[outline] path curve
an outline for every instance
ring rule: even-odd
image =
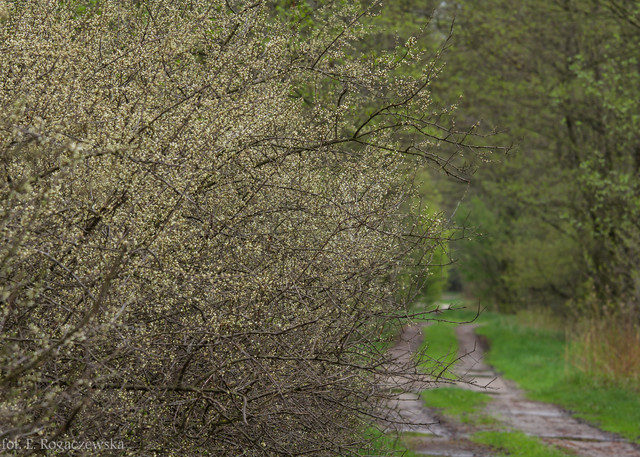
[[[500,421],[501,430],[521,431],[528,435],[537,437],[548,444],[571,450],[578,456],[589,457],[640,457],[640,447],[630,443],[616,435],[602,431],[573,417],[566,411],[556,405],[528,400],[515,383],[505,379],[484,361],[482,342],[475,332],[476,324],[460,324],[456,329],[459,345],[459,361],[452,371],[460,380],[447,380],[444,384],[454,383],[459,387],[488,393],[493,398],[484,411]],[[456,423],[438,415],[437,411],[424,407],[419,395],[421,391],[443,385],[425,377],[398,377],[387,380],[387,386],[396,393],[390,403],[395,412],[387,427],[402,432],[413,432],[404,438],[407,443],[416,453],[435,456],[464,457],[490,457],[496,453],[488,448],[470,441],[468,436],[481,429],[465,424]],[[423,337],[422,329],[426,324],[405,327],[391,353],[394,363],[406,365],[420,346]]]

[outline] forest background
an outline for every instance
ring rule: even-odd
[[[453,36],[447,41],[442,74],[433,85],[433,97],[442,104],[454,104],[457,124],[463,129],[473,127],[486,134],[492,132],[489,144],[513,145],[506,155],[496,156],[467,183],[441,179],[442,175],[431,175],[430,199],[449,215],[454,214],[458,228],[470,228],[448,249],[449,268],[442,268],[430,282],[431,296],[437,296],[443,287],[459,291],[493,309],[508,313],[531,309],[550,313],[572,325],[566,329],[585,349],[582,362],[601,375],[626,380],[637,377],[638,320],[640,315],[640,180],[640,78],[640,10],[636,2],[588,0],[559,2],[527,1],[513,5],[508,2],[437,2],[399,1],[388,4],[379,20],[382,28],[397,31],[402,40],[423,21],[432,18],[430,32],[424,40],[434,46],[455,23]],[[380,34],[376,40],[392,47],[393,35]]]
[[[572,324],[566,330],[586,348],[581,362],[602,375],[623,380],[638,379],[638,321],[640,313],[640,180],[640,117],[639,70],[640,26],[638,5],[630,1],[520,2],[516,7],[497,0],[478,7],[473,2],[450,5],[449,18],[456,16],[457,34],[448,61],[449,77],[440,79],[444,91],[461,92],[460,111],[515,142],[514,153],[480,171],[467,194],[461,215],[482,233],[473,243],[460,244],[460,267],[468,292],[507,313],[526,308],[544,309]]]

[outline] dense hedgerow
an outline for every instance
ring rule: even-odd
[[[77,455],[329,455],[359,448],[356,431],[385,400],[375,380],[386,368],[371,344],[397,306],[394,279],[416,252],[429,252],[441,238],[442,222],[434,216],[403,214],[403,202],[413,195],[412,171],[428,160],[457,175],[456,158],[439,159],[437,145],[443,141],[465,150],[464,134],[435,124],[427,86],[437,71],[437,59],[427,64],[411,40],[396,51],[363,57],[354,51],[368,13],[359,6],[329,1],[304,10],[310,21],[266,2],[185,0],[133,1],[33,1],[3,2],[0,26],[0,229],[1,348],[0,353],[0,436],[23,443],[22,453],[37,452],[24,448],[25,439],[91,443],[111,440],[122,444],[118,450],[75,450]],[[420,63],[425,67],[421,79],[401,78],[395,68]]]

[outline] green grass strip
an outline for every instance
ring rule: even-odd
[[[543,443],[537,438],[528,436],[520,432],[478,432],[471,436],[472,441],[490,446],[500,452],[494,457],[567,457],[574,454],[568,454],[557,448],[548,446]]]
[[[481,414],[482,409],[491,399],[489,395],[485,393],[472,391],[455,387],[448,387],[444,388],[439,388],[423,391],[421,397],[427,407],[436,408],[440,409],[443,414],[457,419],[464,423],[492,423],[496,420],[485,415]]]
[[[463,323],[487,323],[499,318],[495,313],[482,312],[478,317],[477,310],[472,307],[462,308],[458,302],[449,304],[457,309],[444,310],[437,316],[437,320],[433,320],[428,326],[423,329],[424,339],[416,356],[421,358],[420,368],[426,373],[441,374],[446,377],[447,372],[446,368],[456,360],[459,346],[455,331],[458,324]]]
[[[457,356],[458,348],[458,341],[455,334],[455,324],[439,322],[434,322],[423,329],[424,338],[418,353],[421,359],[419,366],[426,373],[431,373],[435,375],[439,375],[446,376],[448,367],[454,362]]]

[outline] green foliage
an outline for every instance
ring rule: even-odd
[[[636,259],[640,250],[640,234],[636,222],[640,217],[640,190],[634,177],[640,171],[637,151],[640,140],[638,125],[640,73],[636,62],[640,36],[637,5],[632,2],[580,1],[557,2],[534,0],[514,4],[503,0],[492,0],[480,9],[475,2],[462,1],[449,5],[456,18],[456,32],[446,71],[435,91],[450,97],[463,91],[460,109],[509,138],[517,142],[517,152],[479,173],[462,216],[470,215],[470,223],[480,223],[484,237],[476,243],[457,246],[465,259],[475,259],[462,268],[474,291],[494,301],[503,310],[538,304],[559,311],[570,299],[573,306],[595,299],[600,307],[612,307],[637,318],[640,313]]]
[[[429,228],[430,236],[434,238],[440,237],[442,240],[431,253],[430,257],[426,259],[416,259],[416,265],[428,264],[428,268],[423,276],[415,278],[414,283],[424,285],[419,292],[423,301],[430,303],[440,299],[447,285],[448,279],[448,271],[447,267],[450,263],[449,240],[453,235],[453,231],[449,229],[438,234],[433,232],[433,228]],[[443,222],[445,215],[442,209],[443,204],[441,195],[436,186],[436,182],[428,170],[423,170],[416,175],[420,183],[416,199],[419,205],[426,214],[426,221],[437,220]]]
[[[414,195],[406,203],[406,211],[422,215],[422,219],[407,228],[409,232],[439,240],[437,244],[426,256],[424,252],[416,252],[412,258],[412,262],[399,278],[402,293],[410,299],[428,303],[432,303],[440,298],[447,284],[448,275],[447,266],[450,262],[449,249],[449,240],[452,236],[452,230],[445,227],[445,216],[441,210],[442,198],[437,189],[432,174],[429,170],[424,169],[417,171],[413,178],[416,185]]]
[[[526,457],[567,457],[573,454],[568,454],[555,447],[548,446],[543,443],[537,438],[528,436],[520,432],[478,432],[471,436],[472,441],[490,446],[496,449],[497,452],[496,457],[505,457],[509,456]]]

